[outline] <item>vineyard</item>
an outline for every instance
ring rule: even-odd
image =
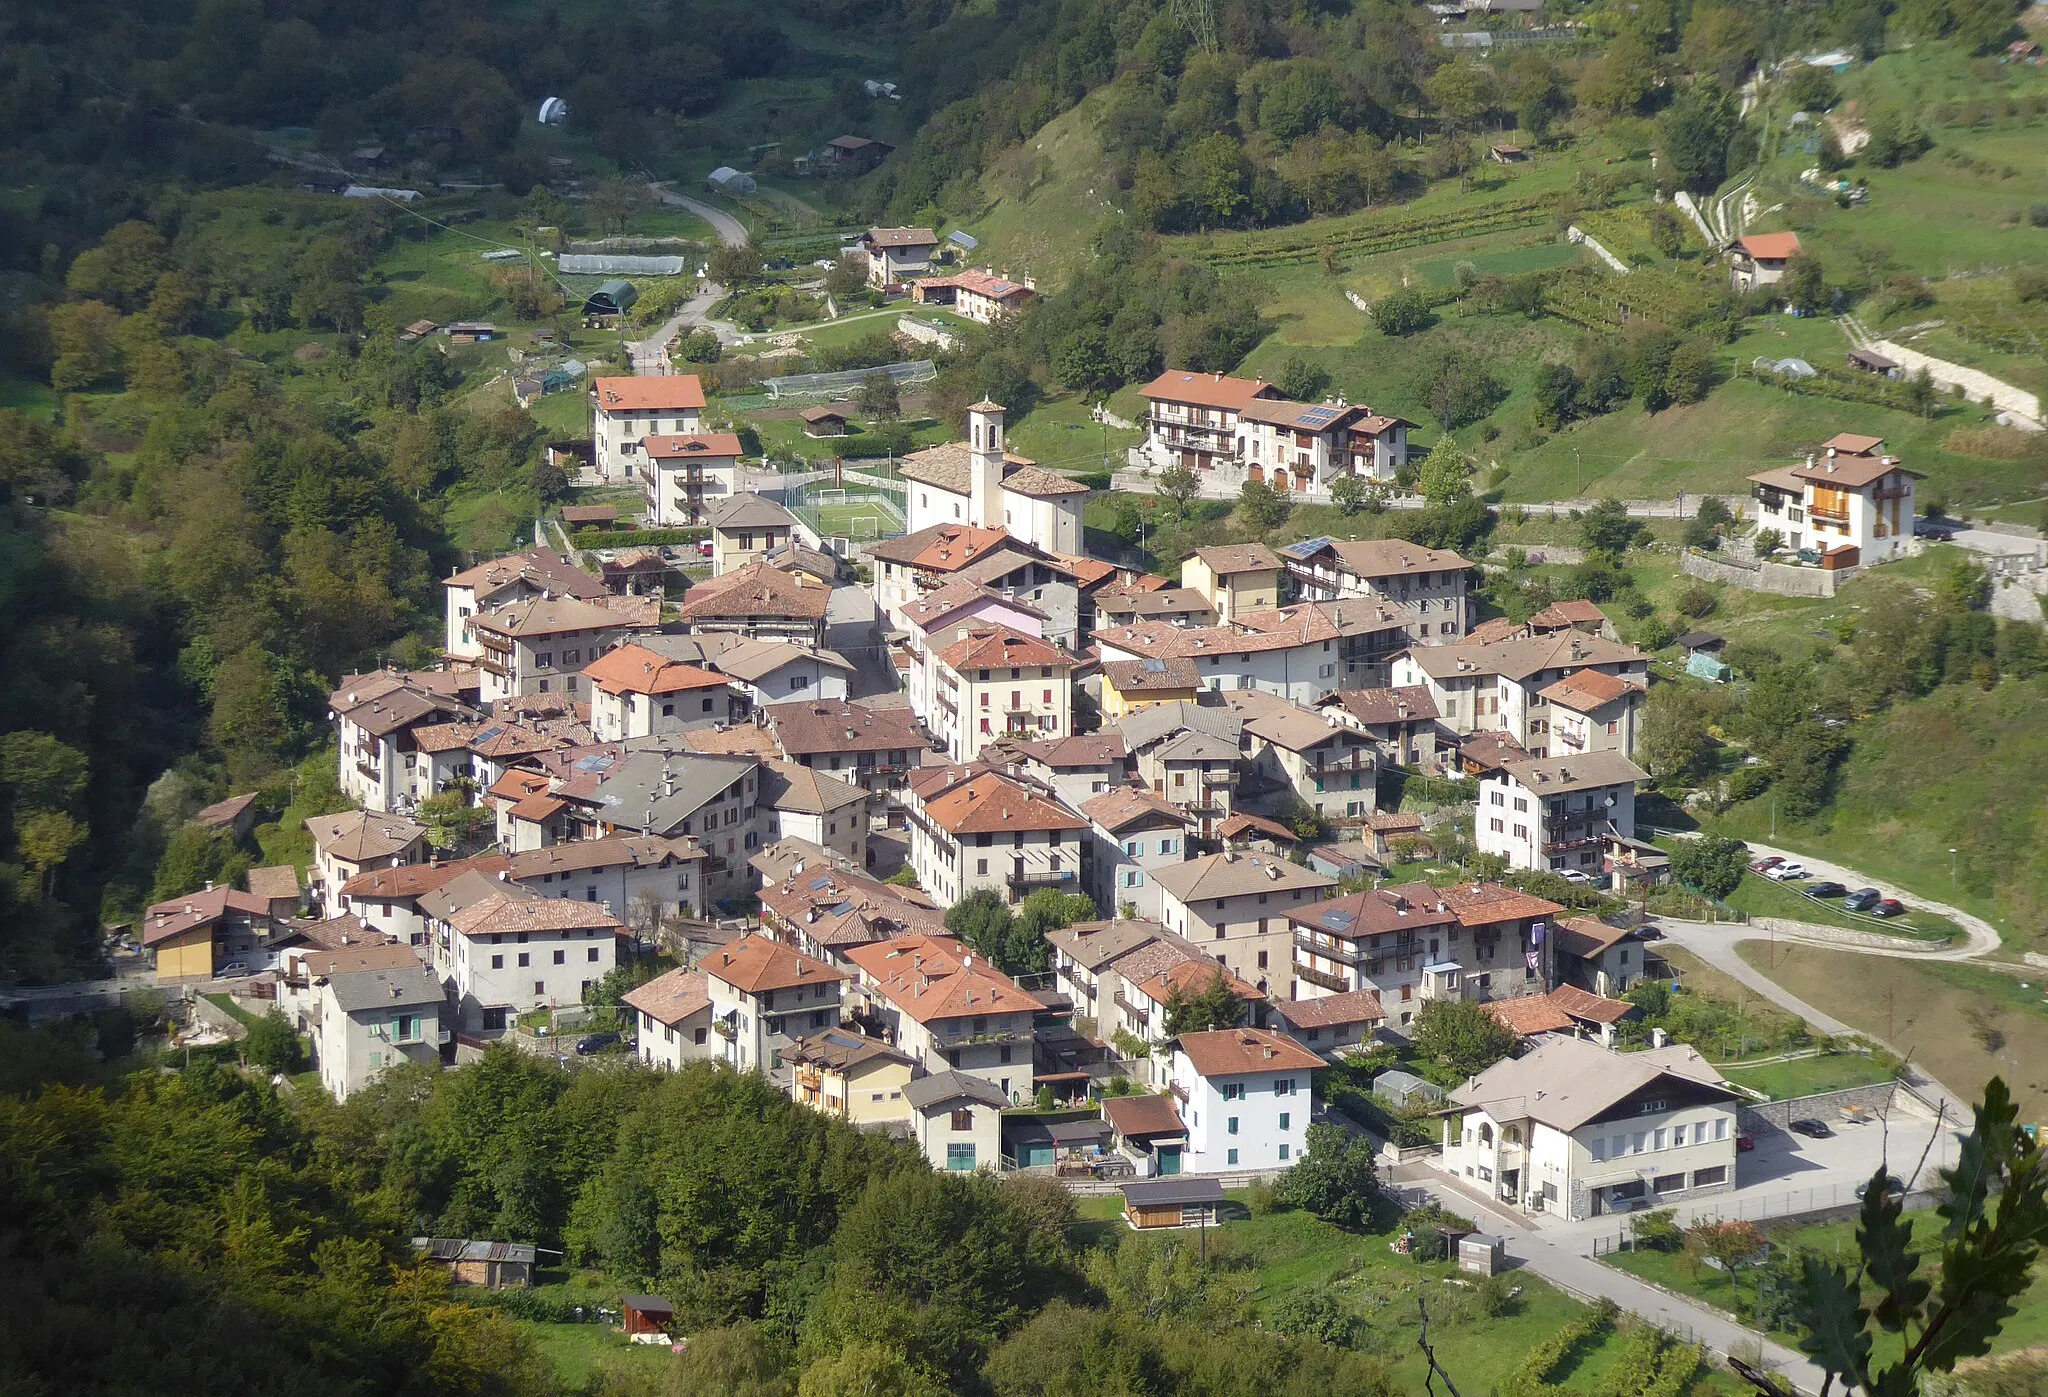
[[[1738,365],[1740,375],[1795,394],[1859,403],[1930,415],[1933,402],[1917,404],[1906,382],[1864,373],[1850,373],[1817,365],[1812,377],[1776,373],[1753,364]]]
[[[1625,278],[1589,267],[1572,267],[1561,270],[1545,285],[1544,312],[1591,330],[1607,332],[1640,319],[1675,329],[1689,328],[1717,318],[1728,301],[1725,286],[1667,265],[1663,267],[1641,267]]]
[[[1190,253],[1197,259],[1219,267],[1257,268],[1315,261],[1329,248],[1344,256],[1367,256],[1406,248],[1536,225],[1549,219],[1552,199],[1534,195],[1488,203],[1475,201],[1464,206],[1428,215],[1403,214],[1399,208],[1375,210],[1273,230],[1219,235],[1203,243],[1191,240]]]
[[[1652,205],[1637,205],[1623,208],[1583,211],[1576,216],[1577,225],[1627,265],[1638,267],[1652,265],[1667,260],[1652,239],[1649,218]],[[1697,232],[1686,220],[1675,220],[1684,237],[1685,251],[1696,251],[1701,244]]]

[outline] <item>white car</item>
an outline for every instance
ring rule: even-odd
[[[1591,884],[1595,881],[1589,874],[1577,869],[1559,870],[1559,876],[1566,881],[1575,884]]]
[[[1775,880],[1783,882],[1802,880],[1808,876],[1808,872],[1800,862],[1788,861],[1769,869],[1766,876]]]

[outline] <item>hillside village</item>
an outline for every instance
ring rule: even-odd
[[[271,1389],[316,1397],[1398,1397],[2005,1397],[2047,1390],[2048,859],[2038,770],[2048,761],[2048,258],[2048,8],[2011,0],[1363,1],[1284,9],[1255,0],[600,6],[26,3],[0,30],[0,601],[0,1198],[17,1292],[0,1312],[0,1388],[44,1393]]]

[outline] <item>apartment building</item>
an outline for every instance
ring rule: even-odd
[[[1545,694],[1556,682],[1594,670],[1640,690],[1647,687],[1649,656],[1635,647],[1571,629],[1545,635],[1519,635],[1493,642],[1416,647],[1394,656],[1391,666],[1393,686],[1427,688],[1446,729],[1458,736],[1497,730],[1531,754],[1548,752],[1554,704]],[[1632,721],[1615,734],[1633,741]]]
[[[778,503],[757,494],[739,494],[709,501],[705,509],[706,521],[711,525],[713,577],[719,576],[749,562],[766,560],[769,555],[787,547],[797,538],[798,521],[794,515]]]
[[[1181,563],[1181,585],[1201,596],[1212,607],[1220,623],[1229,623],[1250,610],[1278,608],[1284,565],[1279,555],[1262,543],[1201,548]]]
[[[1218,826],[1234,812],[1237,803],[1243,720],[1227,708],[1175,701],[1143,709],[1124,718],[1118,727],[1132,757],[1138,784],[1192,817],[1203,839],[1214,837]]]
[[[1377,810],[1378,753],[1370,736],[1321,713],[1252,690],[1225,695],[1227,706],[1241,718],[1245,759],[1238,798],[1282,805],[1294,800],[1332,821],[1358,821]]]
[[[1185,1034],[1174,1040],[1170,1074],[1175,1093],[1183,1099],[1181,1114],[1188,1131],[1183,1166],[1188,1173],[1209,1173],[1227,1170],[1288,1168],[1302,1157],[1310,1118],[1313,1073],[1326,1065],[1321,1057],[1278,1033],[1257,1029],[1235,1028]]]
[[[801,766],[829,774],[861,788],[868,795],[867,814],[872,819],[902,818],[893,808],[891,797],[903,790],[910,773],[931,748],[910,711],[842,700],[834,701],[803,700],[776,704],[761,710],[761,717],[785,758]]]
[[[1184,862],[1189,855],[1188,841],[1195,822],[1185,810],[1143,790],[1123,786],[1088,799],[1077,808],[1088,821],[1091,857],[1087,862],[1088,890],[1099,908],[1116,910],[1119,916],[1157,920],[1162,910],[1161,892],[1153,878],[1159,869]]]
[[[1158,870],[1152,877],[1162,891],[1162,921],[1244,978],[1278,998],[1292,997],[1294,956],[1290,915],[1326,898],[1337,881],[1273,855],[1227,851]]]
[[[860,244],[867,257],[869,285],[877,290],[885,290],[931,271],[933,257],[939,246],[939,239],[930,228],[895,227],[870,229],[860,238]]]
[[[1320,537],[1279,549],[1297,595],[1311,601],[1355,599],[1380,602],[1397,613],[1411,645],[1448,644],[1468,631],[1468,597],[1473,565],[1454,552],[1427,548],[1400,540],[1335,540]]]
[[[345,677],[341,686],[330,695],[328,709],[336,730],[341,792],[365,810],[378,813],[407,810],[438,789],[429,770],[421,771],[417,735],[424,729],[481,716],[472,671],[431,671],[415,673],[387,671]]]
[[[723,576],[702,581],[690,589],[679,609],[681,618],[698,634],[725,633],[752,639],[780,639],[823,650],[832,587],[802,571],[783,571],[765,562],[748,563]]]
[[[957,766],[920,768],[907,783],[910,864],[923,890],[948,906],[983,888],[995,891],[1013,905],[1037,888],[1083,891],[1083,858],[1089,823],[1045,791],[996,771]]]
[[[315,1066],[323,1087],[339,1102],[374,1083],[389,1068],[407,1063],[440,1064],[444,995],[441,983],[406,950],[404,962],[393,956],[376,968],[340,969],[332,962],[352,959],[330,953],[309,958],[307,1009]]]
[[[1432,770],[1437,760],[1436,724],[1441,715],[1427,686],[1412,686],[1400,688],[1343,689],[1325,696],[1316,705],[1317,711],[1370,737],[1383,764]]]
[[[727,677],[674,659],[639,643],[626,642],[605,651],[582,670],[588,685],[591,733],[602,743],[674,734],[733,721],[741,715]]]
[[[1193,371],[1167,370],[1140,390],[1147,404],[1146,439],[1140,451],[1148,466],[1161,470],[1180,465],[1202,473],[1233,464],[1239,453],[1237,430],[1241,413],[1254,401],[1280,399],[1278,388],[1262,380],[1247,380]]]
[[[642,624],[659,624],[658,598],[618,598],[613,601],[649,603],[645,614],[636,618],[630,610],[567,597],[527,600],[473,617],[471,624],[479,645],[480,692],[485,704],[507,697],[560,692],[581,703],[589,697],[581,672]]]
[[[587,990],[617,965],[617,940],[623,928],[619,916],[605,905],[544,896],[519,885],[489,878],[471,869],[419,898],[419,908],[428,918],[432,967],[447,989],[458,1029],[475,1034],[501,1033],[520,1014],[534,1009],[580,1004]]]
[[[1408,460],[1407,434],[1411,425],[1407,420],[1336,400],[1314,404],[1256,397],[1239,412],[1236,428],[1237,454],[1248,479],[1269,484],[1276,490],[1326,498],[1335,479],[1349,475],[1372,481],[1391,482]]]
[[[973,761],[997,736],[1030,741],[1052,739],[1072,732],[1073,658],[1053,643],[1003,626],[970,628],[965,636],[932,653],[930,708],[924,719],[955,762]]]
[[[952,937],[907,936],[847,949],[845,956],[857,969],[858,1020],[911,1058],[922,1072],[956,1071],[988,1082],[1012,1103],[1030,1095],[1032,1088],[1034,1020],[1045,1004]]]
[[[482,653],[471,623],[473,616],[518,602],[547,597],[569,597],[591,602],[607,594],[602,582],[579,569],[549,547],[537,548],[489,561],[455,573],[444,581],[444,650],[451,660],[474,662]]]
[[[880,1041],[846,1029],[827,1029],[807,1036],[781,1054],[790,1073],[789,1090],[795,1102],[861,1127],[907,1124],[912,1112],[905,1096],[915,1067],[908,1055]]]
[[[648,435],[640,445],[635,469],[646,504],[642,522],[657,529],[706,524],[714,511],[727,504],[740,492],[739,460],[745,448],[734,433],[693,433]]]
[[[781,1070],[781,1053],[807,1035],[835,1027],[840,1023],[841,997],[847,975],[818,960],[763,936],[750,934],[704,956],[697,967],[704,975],[711,1004],[712,1031],[721,1041],[719,1057],[736,1070],[773,1074]]]
[[[1611,839],[1634,839],[1635,787],[1649,775],[1619,751],[1593,751],[1574,755],[1510,760],[1480,781],[1474,841],[1481,852],[1503,855],[1513,867],[1601,875],[1606,850]]]
[[[691,374],[641,377],[601,377],[594,380],[591,391],[595,470],[607,483],[616,484],[634,479],[638,468],[644,464],[643,442],[650,436],[694,434],[701,429],[705,400],[700,380]]]
[[[711,1003],[706,976],[702,972],[681,968],[669,971],[627,992],[620,1001],[636,1015],[636,1054],[645,1065],[676,1071],[691,1061],[718,1060],[725,1040],[713,1035],[711,1024]]]

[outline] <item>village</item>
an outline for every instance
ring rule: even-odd
[[[1079,1188],[1121,1187],[1134,1228],[1211,1222],[1229,1187],[1280,1176],[1303,1158],[1311,1123],[1336,1118],[1316,1076],[1354,1058],[1401,1064],[1422,1019],[1455,1008],[1494,1025],[1514,1054],[1457,1085],[1389,1065],[1372,1086],[1383,1109],[1416,1123],[1384,1160],[1510,1216],[1573,1221],[1736,1194],[1761,1129],[1785,1159],[1802,1143],[1694,1049],[1642,1031],[1631,988],[1672,979],[1642,895],[1670,878],[1671,853],[1636,824],[1637,746],[1652,662],[1590,601],[1556,602],[1522,622],[1473,619],[1474,562],[1399,539],[1201,547],[1169,579],[1087,556],[1081,514],[1089,488],[1009,450],[1002,404],[969,407],[963,438],[906,457],[903,532],[849,541],[749,486],[738,437],[712,426],[698,378],[669,372],[593,383],[589,483],[640,493],[645,525],[698,530],[709,573],[680,589],[655,549],[602,554],[541,544],[449,575],[440,666],[349,675],[328,699],[349,812],[311,819],[312,866],[275,867],[150,908],[139,937],[163,986],[224,988],[307,1037],[322,1087],[344,1100],[399,1063],[458,1065],[501,1043],[599,1066],[619,1054],[663,1070],[705,1061],[764,1076],[803,1106],[914,1142],[936,1170],[1045,1170]],[[1342,475],[1387,481],[1407,463],[1409,423],[1348,404],[1288,402],[1263,381],[1168,370],[1147,387],[1145,464],[1323,494]],[[1756,475],[1756,504],[1794,538],[1883,560],[1911,533],[1914,475],[1875,439],[1843,433],[1804,465]],[[955,930],[969,909],[1036,933],[1023,954]],[[1418,809],[1381,808],[1405,782],[1447,793]],[[618,509],[569,506],[565,526],[612,525]],[[200,817],[231,827],[248,803],[231,799]],[[1821,1164],[1848,1179],[1865,1161],[1852,1150]],[[616,1012],[587,1007],[625,976]]]

